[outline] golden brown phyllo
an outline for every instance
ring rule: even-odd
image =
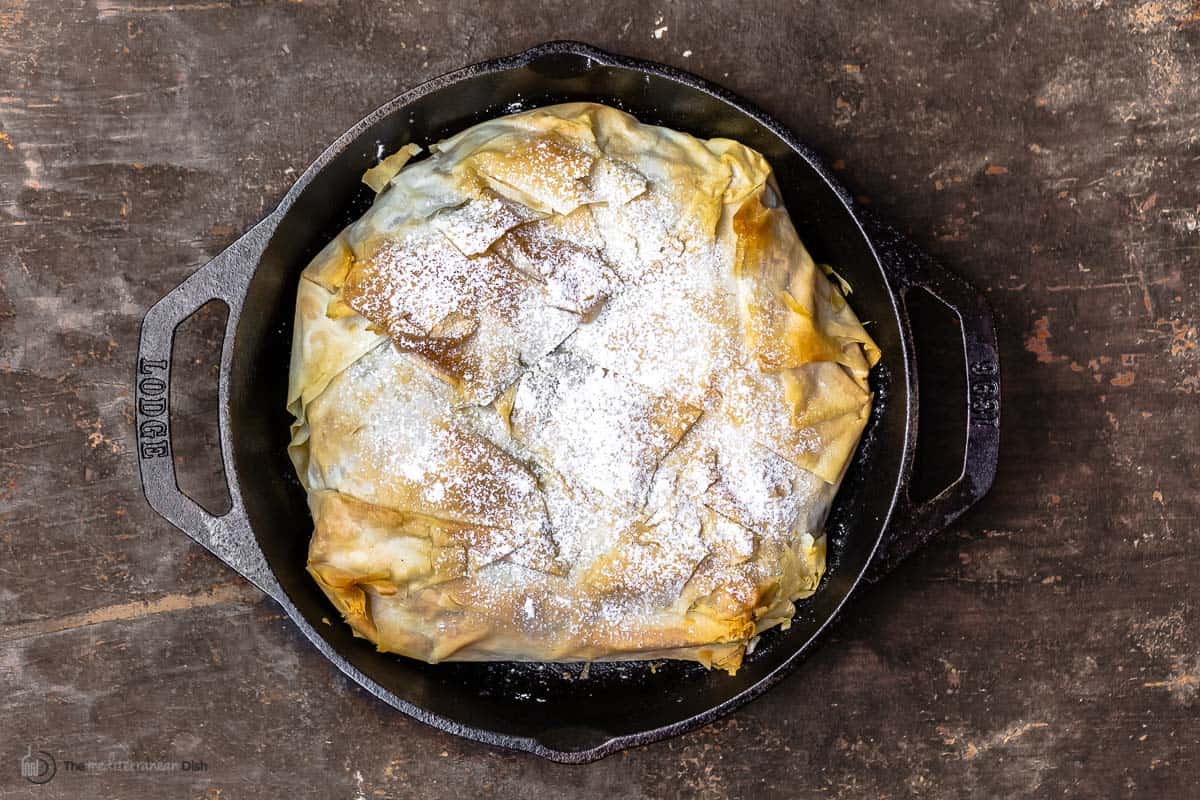
[[[814,593],[825,566],[824,519],[871,408],[866,376],[880,354],[840,292],[798,240],[764,157],[731,139],[701,140],[593,103],[546,107],[485,122],[431,147],[428,157],[408,164],[419,148],[407,146],[364,176],[379,193],[373,207],[329,244],[304,271],[298,294],[288,405],[295,418],[290,451],[315,519],[308,570],[354,630],[385,650],[424,660],[594,660],[679,658],[734,671],[759,632],[791,622],[794,601]]]

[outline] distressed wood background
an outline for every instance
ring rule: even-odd
[[[908,0],[904,2],[461,2],[0,1],[0,795],[16,797],[499,797],[1194,797],[1200,768],[1200,635],[1198,581],[1200,142],[1200,6],[1193,0]],[[1004,378],[1003,458],[994,490],[982,504],[864,599],[798,672],[766,696],[710,728],[575,769],[450,738],[391,711],[337,674],[265,598],[150,511],[138,489],[131,431],[131,385],[137,325],[146,308],[273,207],[300,171],[340,132],[401,90],[454,67],[554,38],[573,38],[692,70],[749,97],[795,129],[884,217],[989,294],[1001,332]],[[190,322],[183,357],[195,367],[177,389],[187,486],[208,503],[222,502],[210,421],[219,321],[208,312]],[[64,770],[63,760],[203,760],[205,772],[90,774]],[[48,785],[31,785],[18,771],[27,746],[54,754],[60,771]]]

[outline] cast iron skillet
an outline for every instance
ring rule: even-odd
[[[990,312],[979,293],[858,209],[812,153],[775,121],[725,90],[675,69],[617,56],[574,42],[556,42],[438,77],[390,101],[340,137],[306,170],[275,211],[150,309],[142,325],[136,382],[139,461],[145,494],[155,510],[276,600],[319,650],[353,680],[402,712],[450,733],[575,764],[698,727],[750,700],[789,673],[863,580],[879,577],[984,495],[994,476],[999,436],[999,383],[997,350]],[[290,419],[284,408],[297,279],[308,259],[373,200],[359,177],[384,153],[411,141],[426,145],[484,119],[519,109],[572,100],[595,100],[625,109],[641,119],[700,135],[732,137],[762,152],[771,162],[800,235],[818,260],[833,264],[853,287],[852,303],[883,351],[883,362],[872,372],[876,409],[829,518],[830,569],[817,595],[803,603],[790,630],[769,632],[735,677],[687,663],[592,665],[585,679],[577,666],[499,663],[429,665],[375,651],[372,645],[353,636],[304,570],[312,520],[285,450]],[[233,508],[222,517],[211,516],[178,490],[172,461],[168,403],[173,335],[179,323],[212,298],[229,305],[219,376],[219,434]],[[961,325],[967,392],[966,448],[960,476],[932,500],[914,504],[908,494],[917,435],[918,379],[906,294],[925,289],[954,311]]]

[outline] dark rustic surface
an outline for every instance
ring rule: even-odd
[[[679,2],[331,2],[247,3],[114,0],[62,4],[0,0],[0,795],[20,797],[233,797],[294,794],[328,797],[745,797],[1193,797],[1200,765],[1200,596],[1197,591],[1200,220],[1200,5],[1190,1],[984,0],[788,4],[761,0],[694,6]],[[1004,454],[994,491],[978,508],[864,599],[792,678],[743,710],[706,730],[573,769],[487,748],[424,728],[374,700],[334,671],[263,597],[147,509],[138,487],[132,450],[130,390],[137,325],[146,308],[268,210],[322,147],[369,110],[428,76],[551,38],[571,38],[690,69],[746,95],[791,126],[885,217],[987,292],[999,317],[1005,383]],[[220,505],[208,419],[219,326],[211,314],[194,321],[178,410],[202,429],[183,449],[194,493]],[[96,775],[65,771],[63,760],[204,760],[206,772]],[[35,787],[18,775],[28,745],[60,760],[54,781]]]

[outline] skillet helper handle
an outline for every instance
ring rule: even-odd
[[[281,591],[253,535],[239,493],[235,490],[228,458],[225,465],[230,486],[231,508],[224,516],[213,516],[180,490],[176,478],[170,420],[170,389],[173,341],[179,324],[210,300],[221,300],[230,308],[225,330],[220,375],[220,441],[229,442],[226,409],[228,355],[248,278],[262,250],[263,237],[255,228],[185,280],[148,310],[141,327],[135,379],[137,455],[144,494],[154,510],[267,594],[278,599]]]
[[[961,278],[946,269],[893,230],[879,225],[874,240],[883,254],[885,265],[902,286],[904,325],[908,328],[907,294],[913,289],[926,291],[954,312],[960,322],[966,375],[966,439],[962,470],[956,479],[931,499],[915,503],[910,496],[910,482],[905,480],[892,521],[866,577],[877,581],[979,501],[992,485],[998,463],[1001,400],[998,346],[991,309],[981,293]],[[914,422],[915,437],[906,456],[906,474],[910,476],[915,449],[921,446],[920,433]],[[915,386],[926,386],[919,379],[920,367],[917,362]],[[911,329],[905,334],[912,349]]]

